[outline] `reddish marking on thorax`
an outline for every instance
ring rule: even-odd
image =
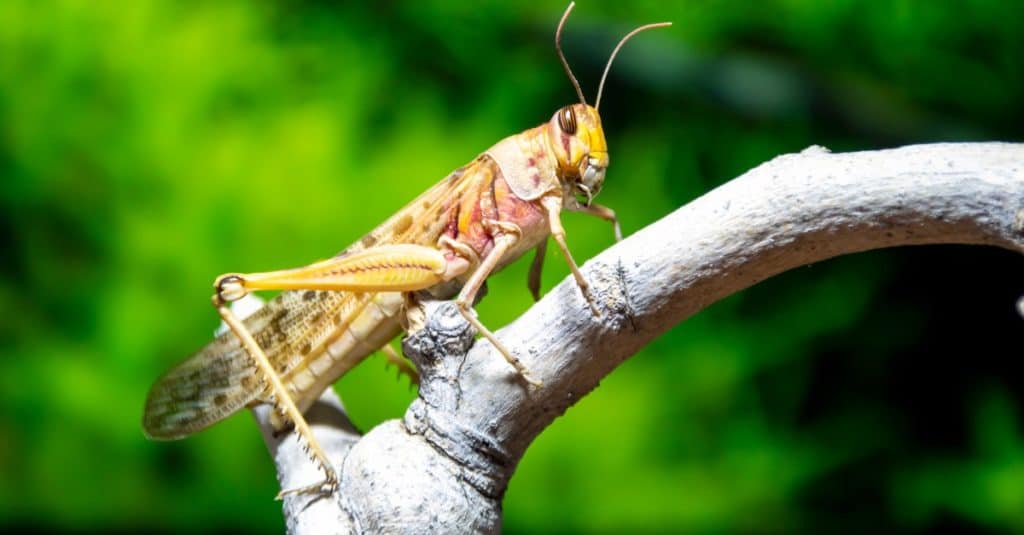
[[[532,236],[538,233],[545,235],[549,229],[545,213],[535,201],[526,201],[514,195],[504,178],[495,182],[495,199],[498,216],[500,220],[514,223],[519,226],[523,233],[523,237]],[[535,173],[533,178],[539,183],[540,176]]]
[[[522,230],[522,238],[532,243],[537,242],[538,237],[546,236],[548,229],[546,214],[535,202],[522,200],[514,194],[503,177],[497,176],[489,183],[466,193],[454,209],[445,230],[446,235],[472,248],[482,260],[493,248],[493,234],[481,223],[484,218],[517,224]],[[466,213],[472,214],[468,219],[462,219]]]
[[[531,170],[531,180],[534,186],[540,185],[541,178],[539,172],[537,168],[537,163],[538,159],[542,160],[546,159],[543,153],[538,153],[528,158],[527,163],[528,166]]]

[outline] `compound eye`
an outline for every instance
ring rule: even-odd
[[[575,134],[577,129],[577,122],[575,114],[571,106],[566,106],[559,111],[558,116],[558,120],[559,126],[564,133],[571,135]]]

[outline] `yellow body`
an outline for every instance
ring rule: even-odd
[[[300,411],[306,410],[332,382],[401,333],[407,291],[425,290],[442,299],[454,296],[470,278],[477,266],[494,251],[497,236],[512,228],[519,236],[494,259],[493,272],[544,242],[552,231],[551,206],[587,211],[591,208],[577,203],[577,196],[592,197],[600,188],[608,162],[607,149],[597,110],[582,103],[560,109],[548,123],[506,138],[462,168],[455,171],[333,259],[295,270],[245,276],[246,286],[239,293],[266,288],[318,288],[285,291],[242,322],[265,355]],[[166,439],[183,437],[207,427],[247,405],[272,401],[272,390],[255,369],[238,337],[229,331],[162,376],[152,387],[146,404],[143,425],[148,437]],[[330,291],[358,286],[365,291]],[[409,265],[409,258],[431,265]],[[435,251],[434,256],[422,253],[425,246]],[[398,245],[413,246],[406,255]],[[349,271],[339,274],[338,265]]]

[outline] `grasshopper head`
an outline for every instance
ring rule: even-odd
[[[566,106],[557,111],[548,124],[548,137],[551,148],[557,159],[558,176],[566,188],[566,193],[575,195],[588,207],[594,197],[600,191],[609,161],[606,142],[598,112],[604,84],[613,60],[624,44],[637,33],[648,29],[667,26],[672,23],[657,23],[640,26],[623,37],[610,55],[604,70],[593,106],[587,104],[582,90],[565,57],[560,45],[561,33],[567,18],[574,6],[574,2],[570,2],[559,23],[555,35],[555,47],[562,64],[579,97],[580,103]]]
[[[549,122],[548,129],[548,138],[557,161],[558,174],[564,184],[571,188],[570,192],[581,199],[585,205],[589,205],[602,187],[609,160],[606,142],[599,115],[596,109],[586,104],[572,104],[564,107],[557,111]]]

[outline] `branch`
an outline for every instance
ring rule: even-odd
[[[773,159],[679,209],[598,255],[582,267],[603,314],[593,317],[571,278],[562,282],[520,318],[496,333],[545,384],[539,388],[527,387],[486,341],[472,345],[471,332],[450,303],[427,303],[427,326],[406,338],[405,349],[423,377],[419,395],[401,421],[387,421],[360,438],[341,427],[319,426],[315,431],[336,433],[322,444],[337,461],[342,480],[339,492],[330,499],[290,498],[284,510],[292,533],[500,531],[501,497],[520,457],[539,432],[588,392],[615,367],[663,332],[714,302],[788,269],[849,253],[894,246],[946,243],[992,245],[1024,252],[1024,144],[966,143],[911,146],[890,150],[835,154],[818,147]],[[313,468],[289,435],[274,453],[283,485],[295,487],[314,482]]]

